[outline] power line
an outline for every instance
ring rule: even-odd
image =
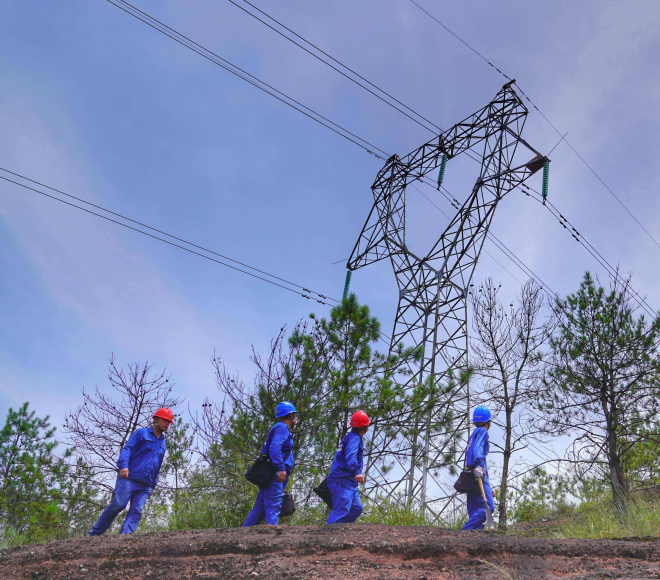
[[[389,101],[373,91],[349,75],[282,32],[245,8],[233,0],[227,0],[232,4],[306,52],[331,68],[352,82],[356,84],[377,98],[407,117],[414,122],[435,134],[435,130],[422,123]],[[292,30],[265,12],[246,0],[242,0],[247,4],[295,36],[362,80],[411,112],[441,131],[442,129],[434,123],[412,109],[379,87],[362,76]]]
[[[413,113],[431,124],[439,130],[441,130],[441,128],[387,93],[361,75],[360,75],[326,52],[289,28],[276,19],[247,0],[242,1],[301,40],[314,48],[333,61],[351,72],[376,89],[382,92]],[[317,55],[279,30],[240,5],[234,0],[227,0],[240,9],[294,44],[306,52],[313,56],[344,76],[348,78],[366,90],[371,94],[384,101],[380,95],[377,95],[372,91]],[[508,80],[512,80],[496,66],[470,45],[464,41],[442,23],[436,19],[413,0],[410,0],[417,6],[442,26],[487,63],[494,68]],[[608,265],[612,271],[613,270],[609,264],[606,266],[594,254],[595,248],[589,244],[591,249],[584,244],[578,238],[574,236],[597,261],[607,269]],[[519,280],[488,252],[484,251],[520,284]],[[397,107],[388,102],[393,108],[420,124],[417,120],[413,119],[406,113]],[[425,197],[429,202],[435,205],[435,203],[416,187],[415,187],[419,193]],[[553,151],[565,139],[566,135],[564,134],[558,143],[553,147]],[[521,93],[531,102],[529,98],[519,86],[518,87]],[[467,152],[468,156],[479,163],[479,161]],[[450,219],[438,206],[435,207]],[[509,249],[505,247],[502,251],[506,253]],[[524,271],[528,268],[523,263]],[[542,283],[543,288],[548,286]],[[431,131],[433,130],[423,125],[426,128]],[[556,297],[556,292],[552,294]],[[493,243],[497,245],[492,239]]]
[[[562,223],[562,219],[568,224],[575,233],[569,232],[576,241],[581,244],[594,259],[606,270],[613,280],[618,281],[630,290],[632,299],[653,318],[656,315],[653,310],[644,299],[640,297],[638,292],[633,289],[629,281],[622,277],[618,272],[570,223],[550,202],[543,203],[541,194],[526,184],[521,186],[535,193],[536,197],[526,192],[525,193],[546,207],[565,229],[570,230],[567,226]],[[558,294],[547,285],[491,232],[488,232],[488,236],[495,245],[521,269],[529,277],[537,281],[543,290],[552,298],[558,298]],[[444,195],[453,204],[459,205],[455,198]]]
[[[345,68],[373,87],[382,92],[410,111],[427,121],[439,130],[442,131],[440,127],[390,95],[383,90],[336,59],[271,16],[247,0],[242,1],[277,24],[317,50],[341,66]],[[310,54],[347,78],[348,78],[366,90],[371,94],[384,101],[384,99],[347,75],[303,46],[240,5],[234,0],[227,0],[240,9]],[[503,75],[507,80],[512,80],[509,77],[477,51],[440,22],[436,20],[443,27],[476,54]],[[420,190],[415,186],[413,187],[422,195],[444,215],[449,219],[452,219]],[[522,283],[488,252],[484,250],[486,253],[519,283]],[[410,118],[410,116],[394,105],[387,103],[398,111]],[[410,0],[417,6],[435,20],[433,16],[427,12],[413,0]],[[478,162],[468,151],[468,156]],[[555,147],[564,139],[566,135],[564,135]],[[423,125],[427,130],[434,131]],[[525,93],[519,87],[521,93]],[[419,124],[415,119],[411,119]],[[542,287],[547,285],[542,284]]]
[[[550,212],[578,243],[580,243],[585,249],[608,273],[612,279],[621,283],[631,291],[633,300],[653,318],[655,313],[645,300],[639,296],[639,292],[633,290],[629,280],[622,277],[618,272],[586,238],[580,234],[576,228],[565,218],[551,201],[547,200],[543,201],[542,194],[524,182],[521,186],[525,194],[540,203]],[[457,210],[460,206],[459,201],[446,190],[451,197],[445,196]],[[467,150],[466,155],[478,164],[481,165],[480,161]],[[552,151],[564,140],[566,135],[564,135],[553,148]],[[426,182],[433,185],[425,178]],[[529,194],[530,191],[537,195]]]
[[[238,264],[274,279],[271,280],[214,258],[124,223],[42,191],[38,189],[0,175],[0,179],[19,186],[54,200],[111,222],[206,259],[294,293],[308,299],[315,300],[323,305],[334,306],[324,300],[331,300],[338,303],[339,301],[272,274],[233,259],[148,225],[74,196],[6,169],[0,168],[3,171],[32,183],[56,192],[112,215],[149,229],[198,249]],[[294,288],[288,287],[273,280],[278,280]],[[304,292],[316,295],[311,296]]]
[[[259,89],[307,116],[322,125],[345,138],[370,153],[381,159],[383,159],[364,145],[355,140],[356,138],[389,158],[389,154],[383,150],[321,115],[292,98],[264,82],[199,44],[132,5],[124,0],[106,0],[106,1],[149,26],[210,61]],[[208,259],[213,259],[168,241],[116,221],[101,215],[39,191],[16,182],[12,182],[16,184],[61,202],[72,206],[112,222],[134,230],[169,244],[199,255]],[[294,103],[333,125],[355,138],[351,139],[337,130],[290,103]],[[243,272],[263,280],[268,281],[258,276],[218,261],[221,264]],[[174,239],[179,239],[166,233],[165,235]],[[104,211],[118,215],[103,208],[100,208]],[[302,293],[289,289],[289,290],[297,293],[303,295]],[[275,92],[284,98],[279,97],[271,91]],[[195,247],[202,248],[193,244],[189,244]],[[145,226],[155,231],[161,231]],[[320,296],[324,295],[314,292]],[[302,288],[301,286],[296,285],[294,286]],[[6,181],[11,181],[3,177]],[[283,99],[288,99],[290,102]]]
[[[533,107],[562,139],[589,170],[593,174],[647,235],[655,244],[660,249],[660,244],[642,224],[639,220],[592,167],[565,137],[561,132],[539,108],[515,81],[514,84]],[[414,0],[409,0],[423,12],[488,64],[509,81],[513,80],[484,56],[429,12],[421,6]]]
[[[635,221],[655,244],[660,249],[660,244],[642,224],[615,193],[595,171],[591,166],[578,152],[571,144],[568,140],[565,140],[567,144],[571,149],[580,159],[592,173]],[[554,125],[550,124],[554,127]]]
[[[516,265],[526,276],[535,280],[550,297],[555,298],[559,296],[537,275],[512,251],[489,230],[485,236]],[[450,203],[455,209],[460,209],[460,204],[444,186],[440,188],[440,192]],[[422,181],[428,185],[435,186],[426,176]],[[433,204],[436,208],[440,209],[437,205]],[[472,218],[468,217],[473,224]]]
[[[142,11],[133,6],[124,0],[106,0],[110,3],[182,45],[238,77],[263,91],[298,111],[336,133],[344,137],[356,145],[379,158],[383,159],[381,156],[375,153],[363,144],[364,143],[389,158],[390,156],[387,152],[344,128],[281,92],[216,54]],[[529,276],[538,281],[543,288],[549,288],[546,284],[527,267],[517,256],[498,240],[494,236],[490,235],[491,241],[520,268]],[[341,132],[300,109],[302,107],[311,113],[326,121],[352,137],[349,137]],[[493,66],[485,57],[470,47],[475,52],[482,58],[488,62]],[[528,96],[518,87],[522,94],[531,102]],[[358,74],[342,64],[347,69],[357,75]],[[319,51],[323,52],[314,45],[308,43]],[[373,86],[377,87],[362,77],[360,77]],[[452,196],[453,201],[458,204],[457,200]],[[340,62],[328,55],[328,56],[340,64]],[[261,11],[262,13],[270,18],[265,12]],[[510,78],[502,73],[507,79]],[[296,34],[292,30],[291,34]],[[474,159],[469,153],[467,154]],[[468,44],[461,40],[464,44]],[[385,93],[382,89],[378,89]],[[285,27],[278,22],[281,26]],[[303,40],[307,41],[299,36]]]
[[[324,305],[334,307],[334,305],[319,299],[317,297],[339,303],[340,301],[309,289],[251,266],[205,248],[133,219],[39,182],[1,167],[0,170],[30,182],[61,194],[131,222],[142,226],[187,244],[246,267],[303,290],[303,292],[298,291],[241,269],[185,247],[123,223],[39,190],[0,175],[0,179],[19,186],[69,206],[93,215],[183,250],[221,265],[235,270],[299,295],[304,298],[312,300]],[[391,340],[381,330],[379,339],[389,346]],[[307,292],[316,296],[310,296],[302,293]]]
[[[523,188],[528,189],[525,193],[543,205],[559,222],[587,251],[608,273],[613,280],[618,281],[630,290],[632,299],[653,319],[656,314],[644,298],[640,297],[638,292],[633,289],[629,280],[623,278],[613,266],[599,253],[557,209],[549,200],[544,203],[540,193],[526,184],[522,184]],[[506,246],[490,231],[486,234],[491,242],[501,251],[530,278],[534,279],[550,298],[558,298],[558,294],[547,285]],[[460,209],[460,204],[446,188],[442,187],[440,192],[456,209]],[[448,216],[439,207],[420,191],[443,215]],[[429,185],[435,186],[425,177],[424,181]],[[511,275],[500,263],[494,260]],[[532,195],[528,191],[532,192],[537,195]]]
[[[631,286],[629,281],[624,278],[619,274],[617,269],[610,264],[598,251],[573,225],[567,218],[563,216],[552,202],[548,200],[543,204],[542,196],[538,191],[523,183],[523,187],[537,195],[535,196],[525,191],[525,193],[546,207],[549,211],[576,241],[582,245],[586,250],[608,273],[613,280],[617,280],[621,283],[628,287],[632,294],[633,300],[651,316],[654,318],[655,314],[651,306],[647,303],[645,299],[640,297],[638,292],[634,291]]]
[[[373,151],[378,151],[387,157],[387,153],[324,116],[289,96],[199,44],[135,7],[124,0],[106,0],[106,1],[194,52],[281,102],[339,135],[380,159],[385,159]]]
[[[411,2],[443,28],[488,64],[509,81],[513,80],[491,62],[484,56],[464,40],[456,34],[444,24],[421,6],[414,0],[410,0]]]

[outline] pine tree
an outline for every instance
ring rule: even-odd
[[[549,430],[556,434],[574,434],[573,460],[581,463],[587,478],[599,473],[608,481],[616,507],[624,508],[629,490],[629,483],[625,477],[624,466],[626,456],[638,448],[641,440],[658,444],[657,416],[660,409],[660,364],[656,347],[660,334],[660,318],[656,317],[649,324],[643,315],[635,318],[635,307],[629,279],[616,278],[607,292],[587,271],[577,293],[568,296],[565,300],[557,299],[554,306],[556,330],[550,341],[551,357],[541,408],[544,412]]]

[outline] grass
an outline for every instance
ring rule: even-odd
[[[435,524],[431,518],[422,514],[420,510],[414,508],[404,502],[400,503],[386,500],[382,501],[377,504],[362,498],[364,506],[363,513],[357,523],[376,523],[394,526],[430,526]],[[299,506],[293,516],[281,519],[281,523],[285,525],[325,525],[330,511],[324,503],[317,505]]]
[[[487,566],[493,570],[506,580],[518,580],[519,578],[514,569],[513,574],[509,573],[508,569],[505,565],[498,561],[498,565],[486,560],[482,560],[478,559],[480,560],[476,560]]]
[[[616,512],[610,499],[606,499],[576,508],[556,510],[552,513],[546,511],[535,521],[512,525],[506,533],[510,535],[544,538],[581,538],[598,539],[621,538],[660,538],[660,497],[633,497],[626,509]],[[180,503],[175,513],[163,514],[152,512],[144,515],[139,531],[179,530],[224,527],[233,527],[241,524],[245,514],[251,507],[251,498],[246,497],[242,503],[235,500],[230,504],[214,494],[197,494],[189,501]],[[439,526],[460,529],[466,518],[464,510],[456,509],[454,521],[439,523],[400,497],[394,500],[383,500],[377,503],[364,500],[364,511],[357,523],[376,523],[394,526]],[[329,512],[323,503],[316,505],[299,505],[295,515],[279,520],[282,525],[325,525]],[[86,534],[86,527],[83,532],[53,533],[42,539],[13,536],[6,531],[0,539],[0,549],[25,544]],[[115,522],[115,532],[123,520],[123,513]],[[96,518],[97,514],[90,514],[90,522]]]
[[[383,500],[378,503],[372,502],[364,502],[365,510],[359,521],[366,523],[380,523],[395,526],[434,526],[453,529],[460,529],[467,520],[467,512],[463,509],[448,510],[447,514],[452,514],[450,519],[444,519],[440,522],[434,519],[430,512],[423,513],[417,505],[413,505],[406,499],[399,498],[392,500]]]
[[[660,536],[660,504],[653,502],[638,500],[632,502],[623,510],[616,510],[610,502],[605,502],[592,508],[581,511],[573,518],[560,525],[558,532],[562,537],[571,538],[593,538],[598,539],[628,537],[655,537]]]
[[[428,526],[433,525],[432,520],[425,514],[406,503],[402,504],[386,501],[377,504],[370,502],[366,503],[364,512],[359,521],[366,523],[377,523],[395,526]]]
[[[577,509],[574,514],[569,516],[551,517],[517,529],[515,525],[509,529],[509,533],[513,535],[553,538],[584,538],[595,539],[656,537],[660,537],[660,504],[656,501],[637,500],[632,500],[624,510],[616,510],[610,500],[605,500]]]
[[[327,520],[329,511],[328,511],[324,503],[319,503],[318,505],[298,506],[296,511],[291,517],[280,518],[280,523],[284,525],[325,525]]]
[[[604,500],[579,508],[564,509],[523,525],[511,525],[507,534],[519,536],[529,536],[545,538],[586,538],[599,539],[629,537],[660,537],[660,501],[636,499],[631,501],[626,509],[619,513],[614,510],[610,500]],[[424,514],[417,507],[403,500],[383,500],[377,503],[366,500],[364,504],[364,511],[357,523],[376,523],[394,526],[439,526],[459,530],[467,519],[463,510],[457,510],[454,520],[436,523],[428,513]],[[242,518],[236,519],[236,514],[228,510],[226,505],[215,505],[211,502],[199,502],[177,518],[171,517],[169,529],[229,527],[241,524]],[[316,505],[299,505],[293,516],[280,519],[282,525],[325,525],[329,512],[323,503]]]
[[[434,524],[429,517],[424,517],[420,511],[394,502],[383,501],[378,504],[372,502],[364,501],[364,511],[357,523],[377,523],[395,526],[429,526]],[[299,506],[297,511],[290,517],[280,519],[283,525],[325,525],[330,511],[324,503],[317,505]]]

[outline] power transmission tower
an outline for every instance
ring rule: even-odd
[[[504,196],[544,166],[549,160],[524,141],[521,135],[528,111],[512,87],[513,81],[504,86],[489,104],[404,157],[392,156],[380,171],[372,187],[374,204],[347,264],[349,272],[389,257],[397,280],[399,297],[390,350],[400,343],[420,348],[423,356],[405,385],[409,390],[430,381],[439,386],[452,374],[467,370],[467,300],[470,283],[497,206]],[[368,483],[367,494],[371,497],[407,498],[411,502],[416,502],[437,521],[447,517],[443,513],[457,503],[450,501],[454,491],[440,476],[440,468],[455,460],[455,452],[469,426],[469,385],[464,383],[451,396],[421,414],[417,406],[375,425],[367,456]],[[481,158],[481,170],[472,191],[438,240],[425,257],[416,256],[406,245],[406,185],[421,179],[444,163],[469,150]],[[516,153],[520,144],[535,156],[521,164]],[[447,421],[451,422],[451,430],[446,429]]]

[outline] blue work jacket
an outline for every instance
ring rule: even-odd
[[[294,464],[293,445],[293,438],[286,424],[278,421],[270,430],[268,434],[267,439],[262,449],[262,454],[267,454],[270,458],[271,462],[277,471],[286,471],[287,475],[290,475]]]
[[[489,452],[489,437],[487,429],[483,427],[477,427],[470,436],[468,440],[466,452],[466,465],[471,467],[478,466],[483,467],[487,472],[486,457]]]
[[[119,470],[129,468],[129,479],[147,484],[155,489],[166,450],[166,442],[162,434],[158,439],[151,427],[136,430],[121,451],[117,463]]]
[[[358,485],[354,476],[361,474],[363,469],[363,441],[361,436],[353,430],[344,437],[339,446],[334,459],[328,478],[328,482],[333,482],[341,481],[357,488]]]

